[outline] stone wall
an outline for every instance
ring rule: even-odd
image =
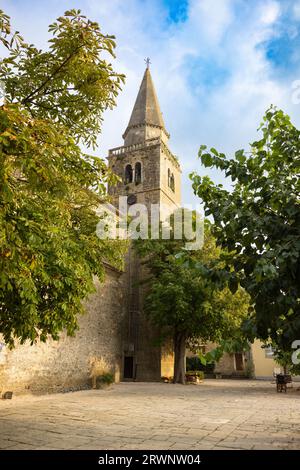
[[[108,187],[108,191],[112,198],[112,203],[118,207],[118,196],[127,196],[134,193],[137,197],[137,202],[148,205],[159,202],[160,160],[160,146],[156,143],[155,145],[135,150],[126,151],[120,155],[110,155],[108,159],[110,167],[115,174],[119,176],[122,180],[116,185]],[[130,164],[134,170],[136,162],[140,162],[142,167],[142,180],[138,185],[134,182],[125,184],[124,179],[126,165]]]
[[[126,259],[126,277],[127,287],[126,291],[127,321],[124,330],[124,356],[129,356],[133,358],[133,374],[132,379],[139,381],[159,381],[161,376],[161,369],[160,365],[161,357],[161,352],[160,347],[157,343],[158,331],[149,321],[143,310],[144,300],[148,289],[147,284],[140,285],[140,280],[149,277],[145,267],[141,262],[132,244],[128,251]]]
[[[235,374],[236,373],[234,361],[234,355],[232,354],[224,353],[220,360],[216,363],[215,368],[215,373],[217,373],[221,374],[225,376],[231,376]]]
[[[10,351],[4,347],[0,353],[0,393],[11,390],[15,393],[46,393],[81,388],[89,384],[89,373],[90,361],[92,357],[103,357],[109,363],[117,381],[119,381],[122,367],[122,333],[125,314],[124,303],[124,275],[108,267],[105,283],[101,284],[96,280],[96,292],[86,302],[86,314],[81,316],[79,320],[80,329],[74,337],[69,337],[63,333],[59,341],[50,340],[45,343],[38,343],[32,346],[28,343],[21,345]]]
[[[181,206],[181,170],[179,164],[171,153],[166,146],[162,146],[161,158],[160,163],[160,187],[162,191],[161,198],[161,202],[166,205],[170,206],[173,210]],[[174,176],[175,192],[170,188],[168,184],[168,170]]]
[[[163,204],[173,210],[181,206],[181,171],[179,165],[166,146],[156,141],[154,144],[135,149],[123,147],[121,153],[116,155],[110,154],[108,158],[110,167],[113,172],[120,177],[121,181],[116,185],[108,187],[108,192],[112,199],[112,204],[118,207],[119,200],[119,196],[127,196],[131,194],[135,194],[137,198],[137,203],[146,205],[150,213],[151,204]],[[131,164],[133,171],[137,162],[141,162],[142,172],[142,181],[136,185],[135,181],[125,184],[124,179],[126,165]],[[171,190],[168,184],[168,170],[174,175],[175,181],[175,192]]]

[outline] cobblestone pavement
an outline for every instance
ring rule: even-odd
[[[286,393],[276,393],[274,384],[269,382],[237,380],[205,380],[202,384],[185,386],[159,383],[121,383],[108,390],[94,390],[42,396],[27,396],[15,397],[11,400],[0,400],[0,449],[158,449],[188,449],[300,449],[300,392],[298,383]]]

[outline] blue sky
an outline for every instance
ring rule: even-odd
[[[118,108],[106,113],[102,134],[99,138],[99,153],[105,157],[108,149],[122,144],[122,134],[126,127],[144,70],[144,58],[149,56],[151,60],[151,70],[167,128],[171,134],[170,149],[179,156],[183,169],[183,202],[188,203],[195,202],[188,178],[189,172],[196,170],[203,175],[209,173],[216,182],[224,182],[223,176],[213,170],[209,172],[201,167],[196,158],[199,146],[204,143],[222,150],[229,155],[238,149],[247,147],[249,142],[257,138],[256,130],[265,111],[271,103],[278,106],[291,115],[294,123],[300,127],[300,105],[292,102],[292,85],[295,80],[300,80],[300,0],[100,0],[0,0],[0,7],[11,15],[14,27],[22,32],[26,39],[42,47],[46,46],[48,37],[47,26],[68,8],[80,8],[87,16],[98,21],[102,27],[103,32],[115,35],[117,40],[117,58],[114,65],[117,70],[126,74],[126,84],[118,100]]]
[[[168,19],[169,23],[174,22],[176,23],[186,21],[188,18],[188,14],[189,4],[188,0],[163,0],[163,3],[167,10],[168,14]]]

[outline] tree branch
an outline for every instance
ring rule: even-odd
[[[53,78],[76,54],[80,48],[84,46],[84,44],[82,44],[76,48],[55,70],[54,71],[38,88],[33,91],[26,97],[22,100],[23,105],[24,104],[28,101],[35,95],[41,91]]]

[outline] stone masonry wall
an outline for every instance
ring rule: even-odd
[[[219,373],[225,376],[231,376],[231,375],[236,373],[235,367],[234,364],[234,355],[232,354],[224,353],[224,354],[220,360],[220,361],[216,363],[215,368],[215,373]]]
[[[59,341],[50,340],[45,343],[19,345],[11,351],[5,348],[0,351],[0,393],[10,390],[17,393],[48,393],[85,387],[89,382],[90,358],[95,357],[104,357],[114,372],[116,381],[120,381],[120,376],[122,357],[122,332],[125,313],[124,304],[124,275],[118,272],[108,268],[104,284],[96,283],[96,292],[86,302],[86,314],[81,316],[79,320],[80,329],[73,338],[63,333]]]
[[[137,197],[137,203],[146,204],[149,208],[151,203],[159,203],[160,162],[160,145],[157,144],[145,149],[140,149],[123,153],[123,154],[109,157],[109,165],[113,172],[123,180],[116,185],[108,187],[109,196],[112,196],[112,203],[118,207],[119,199],[118,201],[119,196],[127,196],[134,193]],[[142,180],[138,185],[134,181],[131,183],[124,183],[125,166],[130,164],[134,170],[136,162],[140,162],[142,167]]]

